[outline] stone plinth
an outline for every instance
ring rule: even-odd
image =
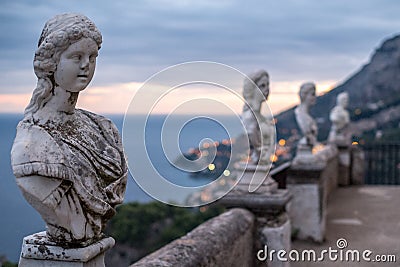
[[[73,266],[76,267],[104,267],[104,255],[107,250],[114,246],[115,242],[113,238],[109,237],[104,238],[88,246],[80,248],[63,248],[54,244],[55,243],[49,241],[46,236],[46,232],[41,232],[25,237],[23,240],[22,250],[18,266],[23,267],[67,267]]]
[[[327,198],[330,192],[337,186],[338,172],[338,161],[337,159],[338,151],[335,145],[330,145],[325,147],[317,153],[312,155],[314,158],[308,163],[298,161],[292,165],[288,172],[287,183],[287,188],[291,191],[293,198],[289,206],[289,211],[293,232],[297,238],[304,240],[312,240],[316,242],[323,242],[325,235],[327,204]]]

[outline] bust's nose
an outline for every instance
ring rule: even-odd
[[[89,57],[87,56],[83,56],[85,57],[82,57],[80,64],[80,68],[83,69],[87,69],[89,66]]]

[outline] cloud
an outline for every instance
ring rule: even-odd
[[[133,107],[134,114],[146,114],[150,113],[159,114],[167,114],[171,113],[184,114],[207,114],[211,111],[215,114],[233,115],[241,113],[243,105],[240,88],[229,88],[233,91],[226,90],[218,87],[201,84],[192,84],[186,86],[180,87],[161,97],[154,103],[154,96],[161,96],[165,90],[159,89],[152,87],[153,90],[148,92],[146,96],[149,101],[154,104],[153,110],[148,110],[146,106],[142,106],[138,105]],[[91,111],[96,113],[109,114],[115,113],[122,114],[126,112],[128,107],[138,91],[144,84],[132,82],[130,83],[122,83],[112,84],[105,86],[90,86],[81,93],[78,102],[77,106]],[[289,82],[271,82],[271,93],[268,100],[268,104],[272,113],[276,114],[299,103],[298,92],[300,85],[308,80],[298,80]],[[4,112],[21,113],[30,101],[31,94],[0,94],[0,113]],[[331,80],[317,82],[317,94],[324,94],[335,86],[335,81]],[[268,114],[266,106],[264,112]]]
[[[33,2],[26,0],[19,1],[5,0],[0,3],[0,58],[0,93],[29,93],[35,85],[32,67],[32,61],[38,38],[45,21],[55,14],[65,12],[80,12],[91,18],[102,32],[104,40],[92,86],[107,86],[117,83],[143,82],[152,75],[166,67],[187,61],[206,60],[219,62],[230,65],[246,74],[260,68],[268,69],[272,80],[279,82],[302,80],[324,81],[329,80],[340,81],[366,63],[372,51],[380,44],[381,40],[395,34],[400,27],[400,3],[388,0],[354,1],[330,1],[304,0],[272,1],[257,0],[244,3],[240,1],[170,1],[165,0],[141,1],[58,1],[38,0]]]

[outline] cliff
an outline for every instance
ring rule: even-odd
[[[312,109],[311,113],[316,119],[320,130],[318,140],[326,140],[330,127],[329,114],[330,110],[335,106],[336,96],[340,93],[346,91],[349,93],[350,102],[348,108],[351,114],[351,119],[353,122],[354,135],[359,137],[368,135],[375,136],[376,132],[380,131],[387,134],[391,133],[393,138],[400,138],[393,136],[393,132],[397,132],[400,120],[400,34],[384,41],[379,48],[375,50],[369,62],[344,82],[324,95],[318,97],[316,104]],[[288,138],[294,132],[298,131],[294,115],[294,107],[277,115],[277,122],[278,138]]]

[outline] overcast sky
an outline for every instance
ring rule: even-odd
[[[44,24],[48,19],[56,14],[66,12],[78,12],[86,15],[95,22],[103,36],[103,45],[99,55],[96,73],[91,85],[98,90],[121,86],[138,85],[163,68],[182,62],[200,60],[214,61],[226,64],[246,73],[262,68],[267,70],[271,77],[271,95],[280,92],[289,92],[302,81],[314,81],[326,87],[342,81],[366,63],[373,52],[383,40],[397,34],[400,30],[400,1],[394,0],[345,0],[326,1],[314,0],[270,1],[266,0],[252,1],[221,0],[193,1],[180,0],[172,1],[161,0],[153,1],[51,1],[39,0],[31,1],[1,0],[0,5],[0,112],[13,111],[24,106],[27,102],[36,82],[32,66],[32,62],[38,39]],[[296,96],[291,94],[292,101]]]

